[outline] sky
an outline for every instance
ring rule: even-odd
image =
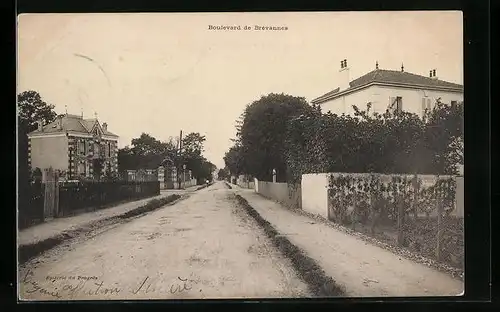
[[[381,69],[400,70],[402,62],[406,71],[427,76],[430,69],[437,69],[438,79],[463,84],[463,50],[462,13],[457,11],[394,12],[206,13],[133,13],[93,14],[23,14],[18,17],[18,93],[28,90],[38,91],[46,102],[55,105],[56,113],[84,114],[84,118],[98,118],[101,123],[106,122],[110,131],[120,136],[119,147],[130,145],[131,139],[138,137],[144,132],[164,141],[183,133],[198,132],[206,136],[204,156],[219,168],[224,166],[223,157],[236,134],[235,123],[248,104],[271,92],[304,97],[309,101],[339,86],[340,61],[347,58],[351,80],[373,70],[377,61]],[[209,30],[209,25],[251,26],[252,30]],[[281,27],[286,25],[287,30],[253,30],[255,25]]]

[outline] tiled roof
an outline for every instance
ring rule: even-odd
[[[84,119],[80,116],[76,115],[72,115],[66,114],[57,118],[61,118],[62,124],[62,129],[58,129],[57,124],[58,120],[57,119],[52,122],[48,124],[43,126],[43,131],[38,131],[38,129],[30,133],[31,134],[51,133],[49,134],[63,133],[69,131],[85,134],[90,134],[94,126],[98,121],[95,119]],[[103,134],[110,136],[118,136],[110,131],[105,131],[103,130]]]
[[[424,76],[414,74],[407,72],[388,70],[376,69],[350,82],[348,89],[342,91],[342,92],[347,91],[373,83],[379,83],[383,84],[386,83],[391,84],[412,86],[422,88],[442,89],[463,90],[463,85],[452,83],[445,81]],[[329,98],[340,92],[339,87],[313,100],[312,102],[320,102],[325,99]]]

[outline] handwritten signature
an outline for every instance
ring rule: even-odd
[[[77,278],[59,277],[46,277],[46,280],[53,282],[58,281],[63,282],[56,287],[44,287],[39,282],[32,280],[33,275],[33,271],[28,271],[23,279],[23,283],[30,286],[25,292],[29,294],[38,293],[60,299],[67,296],[74,297],[80,294],[89,296],[110,295],[115,295],[123,293],[123,289],[119,287],[108,287],[104,285],[104,281],[94,281],[95,277],[89,278],[81,277]],[[193,285],[199,283],[199,280],[178,277],[175,281],[171,283],[167,291],[171,294],[181,293],[189,291],[193,288]],[[154,281],[150,276],[146,276],[136,287],[130,290],[131,294],[136,295],[140,293],[144,294],[157,292]]]
[[[172,294],[180,293],[182,292],[191,290],[193,284],[197,284],[199,281],[191,279],[185,278],[177,277],[178,281],[175,282],[170,285],[169,292]],[[151,280],[148,275],[140,284],[138,288],[132,291],[133,294],[137,294],[140,292],[147,293],[156,292],[155,286],[152,286]]]

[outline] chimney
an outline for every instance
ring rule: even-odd
[[[349,68],[347,64],[347,60],[345,59],[341,61],[341,67],[339,71],[339,77],[340,81],[339,85],[340,91],[350,88],[349,87],[350,78],[349,73]]]
[[[429,77],[433,79],[437,79],[436,73],[436,69],[434,69],[430,70],[430,72]]]
[[[43,124],[42,120],[38,120],[37,123],[38,127],[38,131],[43,131]]]
[[[102,126],[103,129],[106,133],[107,129],[107,123],[103,123]]]

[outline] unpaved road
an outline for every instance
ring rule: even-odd
[[[233,191],[227,188],[220,182],[194,193],[189,198],[123,224],[118,224],[87,240],[73,244],[70,248],[64,247],[56,248],[26,263],[20,270],[20,300],[41,300],[164,299],[299,297],[311,297],[308,289],[292,268],[291,263],[278,252],[255,222],[236,204]]]

